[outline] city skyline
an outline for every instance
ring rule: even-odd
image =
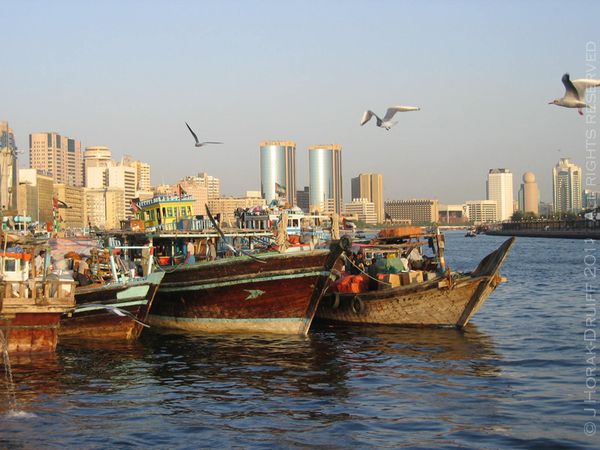
[[[168,8],[158,19],[156,7],[138,8],[136,3],[92,5],[60,2],[33,8],[17,3],[5,5],[8,21],[5,34],[14,38],[2,52],[12,69],[3,73],[3,118],[13,127],[19,149],[26,149],[28,133],[49,129],[80,140],[83,146],[107,145],[116,155],[133,154],[157,168],[152,183],[173,182],[190,173],[207,172],[219,177],[229,194],[260,188],[259,162],[255,152],[256,143],[266,138],[292,140],[297,144],[297,186],[308,185],[308,146],[321,142],[336,142],[344,147],[344,180],[360,172],[382,173],[386,182],[385,197],[433,197],[444,191],[442,201],[451,203],[484,195],[480,184],[488,167],[509,167],[514,173],[537,172],[542,201],[551,199],[551,178],[543,175],[559,154],[583,163],[586,122],[575,111],[546,104],[564,92],[560,77],[567,71],[575,78],[592,76],[586,65],[586,44],[598,45],[595,21],[600,5],[590,2],[586,13],[559,2],[489,4],[432,2],[425,5],[382,1],[379,8],[368,8],[358,2],[348,2],[342,9],[337,2],[324,2],[317,6],[269,2],[252,5],[234,2],[217,6],[195,1]],[[359,120],[365,107],[382,110],[394,102],[420,105],[420,114],[406,115],[390,132],[374,127],[360,127]],[[184,122],[193,123],[199,135],[226,142],[217,148],[194,149]],[[547,24],[575,21],[579,26],[566,32]],[[323,39],[321,21],[336,25],[336,32]],[[289,55],[289,63],[276,67],[281,54]],[[46,23],[53,22],[53,34],[46,33]],[[398,28],[399,17],[412,17]],[[422,167],[424,171],[406,171],[406,167]],[[365,35],[377,36],[378,46]],[[79,19],[94,16],[91,24]],[[466,20],[468,28],[455,26]]]

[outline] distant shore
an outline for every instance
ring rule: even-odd
[[[484,234],[490,235],[501,236],[534,237],[535,238],[551,238],[574,239],[596,239],[600,240],[600,231],[592,230],[546,230],[548,231],[540,230],[496,230],[492,231],[488,231]]]

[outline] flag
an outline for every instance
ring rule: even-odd
[[[53,200],[53,207],[54,209],[65,208],[72,208],[64,202],[60,200],[56,197],[54,197]]]
[[[385,212],[385,220],[393,221],[392,220],[392,218],[389,213]]]
[[[141,210],[141,208],[139,206],[139,198],[132,198],[131,201],[130,206],[133,213],[136,214],[140,212]]]
[[[188,194],[187,193],[179,183],[178,186],[178,195],[180,199],[184,196]]]
[[[286,195],[286,188],[285,186],[281,186],[279,183],[275,182],[275,191],[277,195],[284,196]]]

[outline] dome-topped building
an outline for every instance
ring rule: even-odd
[[[519,193],[519,209],[524,212],[531,212],[535,214],[539,214],[539,190],[536,181],[536,177],[534,173],[530,171],[523,174],[521,187]]]

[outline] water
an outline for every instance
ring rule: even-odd
[[[586,436],[585,423],[598,424],[584,404],[586,386],[585,299],[584,255],[593,245],[573,240],[519,239],[501,272],[510,279],[491,296],[465,331],[436,329],[346,328],[317,327],[307,338],[260,336],[213,336],[146,333],[138,343],[106,346],[70,344],[59,348],[56,355],[12,358],[12,372],[19,412],[10,414],[11,400],[0,385],[0,448],[113,448],[136,447],[179,448],[298,448],[322,446],[329,448],[598,448],[598,435]],[[472,240],[457,232],[447,234],[447,260],[453,269],[469,270],[505,239],[482,235]]]

